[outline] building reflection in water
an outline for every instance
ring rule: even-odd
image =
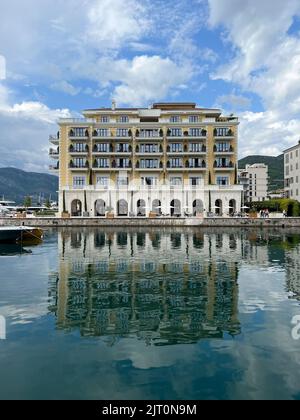
[[[119,337],[136,337],[154,345],[168,345],[182,343],[194,343],[203,338],[223,338],[225,333],[234,336],[241,333],[238,315],[238,267],[244,251],[240,234],[203,233],[191,230],[175,231],[133,231],[127,232],[116,230],[89,231],[72,230],[60,231],[58,235],[60,257],[59,272],[50,277],[50,309],[56,315],[58,328],[65,330],[80,330],[81,336],[111,336],[112,342]]]

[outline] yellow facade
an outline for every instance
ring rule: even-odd
[[[83,120],[63,119],[59,121],[59,132],[57,137],[51,135],[51,141],[59,148],[51,150],[51,155],[60,162],[51,168],[60,176],[60,192],[76,190],[97,190],[99,182],[118,183],[120,177],[126,177],[128,184],[133,183],[138,186],[142,186],[143,182],[153,182],[157,185],[171,185],[175,182],[184,186],[199,185],[203,188],[211,186],[232,187],[237,183],[238,128],[239,123],[237,117],[223,117],[220,110],[197,108],[195,104],[183,103],[161,103],[147,109],[139,108],[116,108],[115,104],[110,108],[83,111]]]

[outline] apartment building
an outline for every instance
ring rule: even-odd
[[[244,197],[245,203],[258,202],[264,201],[268,199],[268,165],[256,163],[258,164],[246,165],[246,168],[239,170],[239,183],[243,186],[244,190]]]
[[[300,201],[300,142],[295,146],[284,151],[284,157],[285,167],[284,171],[285,185],[285,193],[286,197]]]
[[[204,215],[209,212],[224,215],[240,210],[242,198],[242,187],[237,184],[238,117],[223,117],[221,110],[198,108],[194,103],[157,103],[148,108],[118,108],[114,102],[111,108],[88,110],[83,112],[84,119],[60,119],[59,124],[59,133],[55,136],[50,136],[50,141],[55,147],[50,150],[51,157],[57,161],[50,169],[59,175],[59,205],[60,213],[69,213],[71,217],[105,217],[108,211],[116,217],[146,217],[150,215],[189,216]]]

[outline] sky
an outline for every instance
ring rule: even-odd
[[[240,158],[252,154],[279,155],[284,149],[296,144],[300,137],[300,5],[299,0],[266,0],[8,0],[0,0],[0,167],[12,166],[31,171],[48,172],[49,135],[57,132],[57,120],[61,117],[79,116],[82,109],[108,106],[114,98],[119,106],[148,106],[156,101],[192,101],[203,107],[220,107],[225,114],[236,113],[240,118]]]

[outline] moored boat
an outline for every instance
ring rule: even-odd
[[[5,227],[0,227],[0,243],[18,243],[34,239],[42,239],[43,235],[43,233],[42,229],[34,228],[35,227],[19,226],[9,226]]]

